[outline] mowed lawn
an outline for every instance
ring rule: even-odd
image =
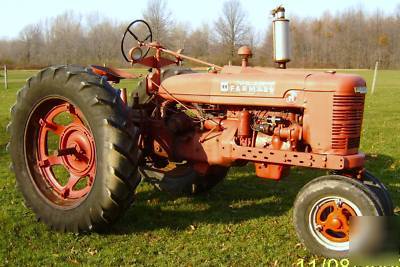
[[[307,181],[325,173],[320,171],[293,168],[290,176],[278,182],[260,179],[254,175],[252,166],[231,169],[226,180],[208,194],[191,198],[182,197],[176,198],[157,191],[151,184],[143,183],[138,187],[136,201],[123,218],[105,234],[77,234],[52,232],[42,223],[36,222],[34,214],[25,207],[20,193],[16,190],[14,174],[9,171],[10,158],[5,149],[9,138],[5,130],[9,117],[9,108],[15,101],[16,92],[30,75],[34,75],[37,71],[9,71],[9,89],[7,90],[0,84],[0,259],[0,265],[73,265],[77,264],[94,265],[167,265],[171,266],[224,265],[271,265],[288,266],[297,263],[300,258],[306,262],[313,259],[322,260],[310,254],[299,242],[292,225],[292,205],[298,191]],[[375,95],[368,93],[361,148],[368,154],[367,168],[384,181],[390,190],[396,207],[400,205],[400,97],[400,71],[379,71]],[[351,71],[363,75],[370,87],[372,76],[372,71]],[[134,81],[123,85],[132,89],[138,82]]]

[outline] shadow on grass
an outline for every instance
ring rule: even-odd
[[[184,230],[191,226],[201,223],[212,224],[236,224],[253,219],[279,216],[288,212],[291,208],[298,191],[309,180],[323,174],[318,171],[299,169],[293,169],[290,175],[280,181],[275,181],[257,178],[254,174],[252,167],[232,168],[226,180],[221,183],[208,193],[193,197],[174,197],[154,189],[139,191],[136,198],[137,200],[120,221],[111,230],[110,234],[121,234],[166,228],[178,231]]]
[[[396,165],[396,161],[391,157],[387,155],[379,154],[366,154],[366,169],[367,169],[380,179],[389,183],[395,182],[396,184],[399,180],[393,180],[393,178],[399,178],[398,176],[400,173],[400,164]]]

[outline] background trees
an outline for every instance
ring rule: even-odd
[[[169,11],[166,0],[149,0],[146,8],[143,12],[143,16],[144,20],[150,24],[153,34],[153,39],[154,39],[166,45],[170,44],[173,39],[170,33],[173,32],[173,24],[172,13]]]
[[[320,68],[371,68],[378,59],[382,68],[400,68],[400,4],[390,15],[378,10],[369,15],[360,7],[342,11],[334,15],[326,11],[320,18],[311,18],[291,17],[292,61],[289,67]],[[11,40],[0,40],[0,63],[19,68],[41,67],[53,64],[75,63],[80,64],[105,64],[118,66],[123,64],[119,49],[120,38],[128,22],[119,22],[97,15],[81,16],[72,12],[67,12],[54,18],[38,23],[27,25],[20,33],[18,37]],[[259,34],[248,22],[248,14],[244,9],[239,0],[225,0],[219,16],[214,22],[193,28],[189,25],[175,20],[166,0],[149,0],[147,6],[143,11],[143,17],[152,27],[154,38],[169,48],[175,50],[183,48],[185,53],[219,64],[240,63],[236,53],[241,44],[252,46],[254,56],[250,63],[255,65],[272,66],[272,35],[270,22],[265,18],[265,32]]]
[[[214,24],[215,30],[215,38],[220,47],[219,55],[222,55],[221,61],[228,59],[230,61],[237,59],[237,50],[241,45],[245,44],[249,44],[249,40],[248,35],[250,27],[247,21],[247,15],[243,9],[241,4],[239,0],[232,0],[224,2],[221,14],[220,16]]]

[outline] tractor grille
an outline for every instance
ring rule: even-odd
[[[333,108],[332,135],[332,149],[344,150],[355,149],[359,148],[360,140],[360,136],[363,116],[364,104],[365,95],[334,95]]]

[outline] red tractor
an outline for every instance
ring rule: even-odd
[[[308,183],[300,190],[294,204],[293,220],[299,238],[312,252],[330,257],[343,257],[349,252],[350,218],[356,216],[387,216],[393,214],[393,204],[385,186],[364,168],[365,155],[359,151],[366,85],[361,77],[332,71],[288,70],[285,65],[289,60],[289,28],[284,9],[280,7],[274,10],[274,36],[276,69],[247,66],[251,51],[248,47],[239,48],[239,55],[243,58],[241,66],[217,66],[167,49],[157,42],[153,42],[151,29],[144,20],[133,21],[126,30],[121,45],[124,58],[130,63],[148,66],[149,72],[127,102],[126,91],[113,87],[122,79],[136,76],[120,70],[97,66],[86,68],[72,65],[48,67],[28,80],[25,86],[18,92],[16,104],[11,108],[11,122],[8,127],[11,137],[9,146],[18,185],[29,207],[33,209],[38,219],[56,230],[80,232],[104,229],[117,220],[132,203],[135,189],[143,178],[154,182],[160,189],[176,194],[195,194],[208,191],[223,180],[231,166],[243,166],[252,161],[258,177],[279,180],[293,166],[328,170],[328,175],[317,178]],[[209,66],[208,72],[197,72],[181,66],[184,59]],[[128,36],[136,39],[134,46],[126,50]]]

